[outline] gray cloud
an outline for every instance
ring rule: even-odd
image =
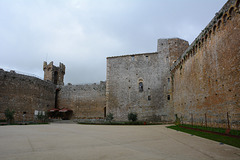
[[[172,0],[168,1],[164,0],[69,0],[26,0],[10,1],[0,0],[0,51],[1,55],[0,62],[0,67],[13,69],[34,74],[43,78],[42,64],[44,60],[53,61],[56,66],[60,62],[65,64],[67,69],[65,79],[65,83],[71,83],[75,84],[82,83],[91,83],[106,79],[106,57],[127,54],[150,52],[156,51],[157,45],[157,39],[162,38],[180,37],[192,42],[213,17],[215,13],[222,7],[226,0],[203,0],[199,1],[189,0]]]

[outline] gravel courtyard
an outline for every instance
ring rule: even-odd
[[[172,130],[160,125],[144,126],[117,126],[89,125],[67,124],[52,124],[48,125],[0,126],[0,160],[10,160],[14,159],[25,160],[97,160],[158,160],[210,160],[214,159],[219,160],[225,160],[229,159],[236,160],[240,160],[240,149],[216,142]]]

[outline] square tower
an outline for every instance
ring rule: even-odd
[[[107,71],[106,94],[106,104],[107,112],[113,114],[116,121],[127,121],[128,113],[133,112],[138,114],[138,119],[144,121],[173,121],[173,107],[171,107],[171,102],[172,98],[171,93],[171,80],[170,67],[173,62],[185,51],[188,46],[188,42],[178,38],[173,38],[169,39],[159,39],[157,52],[126,55],[107,58]]]
[[[52,61],[48,64],[44,60],[43,66],[44,76],[44,80],[53,82],[56,85],[64,85],[64,81],[65,69],[65,65],[63,63],[59,63],[59,67],[54,66]]]

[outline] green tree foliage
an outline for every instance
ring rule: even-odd
[[[15,111],[14,110],[10,110],[9,108],[7,109],[6,109],[4,113],[8,123],[12,124],[14,120],[14,115]]]
[[[175,120],[175,125],[180,125],[181,121],[177,114],[175,114],[176,119]]]
[[[44,113],[40,111],[39,110],[37,117],[37,118],[40,123],[44,123],[48,121],[48,112],[45,113],[44,111]]]
[[[112,113],[110,113],[106,116],[106,120],[110,122],[114,119],[114,117]]]
[[[132,113],[132,112],[128,114],[128,120],[133,122],[137,121],[137,113]]]

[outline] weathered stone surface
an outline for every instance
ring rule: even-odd
[[[100,82],[100,84],[94,84],[78,85],[74,85],[60,86],[60,90],[58,94],[58,100],[57,104],[58,108],[68,108],[73,110],[73,119],[95,118],[104,118],[105,114],[104,112],[106,104],[106,83],[104,82]]]
[[[237,13],[236,1],[230,0],[216,15],[213,20],[197,38],[187,50],[180,58],[172,68],[173,86],[173,101],[174,111],[179,117],[182,116],[185,123],[189,123],[200,124],[217,127],[227,127],[229,119],[229,123],[230,127],[239,129],[240,123],[240,58],[240,16],[238,11]]]
[[[57,66],[53,65],[53,62],[51,62],[48,64],[44,61],[43,67],[44,75],[44,80],[49,81],[50,81],[56,85],[64,85],[64,81],[65,69],[65,65],[63,63],[59,63],[59,67],[55,67]]]
[[[34,77],[18,74],[14,72],[9,72],[0,70],[0,119],[5,119],[4,111],[8,108],[15,111],[15,121],[23,121],[23,112],[27,112],[24,118],[26,121],[30,121],[34,120],[34,110],[42,111],[46,111],[52,107],[54,107],[55,91],[55,86],[53,83],[44,81],[40,79]]]
[[[137,112],[139,120],[148,121],[174,121],[174,114],[178,115],[184,123],[191,123],[219,127],[228,127],[240,129],[240,40],[240,15],[239,0],[229,0],[188,48],[188,41],[177,38],[167,39],[159,39],[158,42],[157,52],[111,57],[107,57],[107,77],[106,81],[99,84],[81,85],[71,85],[63,86],[63,82],[65,71],[65,66],[61,62],[59,67],[54,66],[52,61],[49,65],[44,61],[44,81],[36,78],[17,74],[14,71],[6,72],[0,68],[0,119],[5,118],[3,113],[6,108],[14,109],[16,112],[16,120],[22,120],[22,113],[27,111],[26,120],[33,120],[33,111],[37,110],[44,111],[54,107],[73,109],[73,119],[80,119],[87,118],[91,119],[98,118],[104,118],[107,113],[113,113],[115,120],[126,121],[128,113],[133,112]]]
[[[107,99],[107,107],[108,113],[113,113],[116,120],[127,120],[128,113],[133,112],[137,112],[139,120],[150,121],[159,121],[163,120],[168,121],[172,120],[172,116],[168,116],[173,113],[172,108],[169,107],[167,98],[169,93],[170,85],[170,71],[169,73],[170,65],[174,59],[180,55],[188,46],[188,42],[177,38],[175,39],[162,39],[158,40],[158,52],[112,57],[107,57],[107,87],[106,91]],[[141,92],[141,84],[144,84]]]

